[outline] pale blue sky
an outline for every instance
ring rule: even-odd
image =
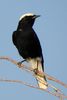
[[[34,25],[34,28],[40,40],[42,46],[45,63],[44,65],[46,66],[45,68],[46,72],[50,75],[52,75],[66,83],[67,83],[67,45],[67,0],[1,0],[0,3],[0,56],[8,56],[19,61],[22,60],[12,42],[12,32],[16,29],[18,22],[20,16],[25,13],[30,12],[37,14],[39,14],[42,16],[38,19],[37,19]],[[23,85],[17,84],[0,83],[0,96],[1,100],[24,100],[37,100],[57,100],[59,99],[45,92],[27,87]],[[29,74],[24,71],[22,71],[19,69],[14,65],[8,62],[4,61],[0,61],[0,78],[15,79],[17,79],[22,80],[27,82],[36,84],[36,80],[32,77],[31,78],[31,74]],[[67,90],[59,85],[53,83],[55,86],[60,87],[66,94]]]

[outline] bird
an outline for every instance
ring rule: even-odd
[[[46,76],[43,76],[43,77],[39,75],[37,75],[39,74],[35,72],[37,71],[44,72],[44,60],[43,56],[42,49],[39,38],[38,37],[36,33],[33,28],[34,23],[37,18],[41,16],[39,15],[38,15],[31,13],[25,13],[27,14],[23,14],[19,19],[18,25],[15,31],[13,32],[12,37],[13,44],[14,44],[18,51],[20,56],[25,60],[23,61],[28,61],[26,62],[30,63],[31,66],[34,71],[37,78],[38,87],[43,89],[47,89],[47,85],[48,87],[47,82]]]

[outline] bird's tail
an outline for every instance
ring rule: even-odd
[[[36,75],[37,83],[38,81],[38,86],[43,89],[47,89],[48,85],[47,87],[47,82],[45,78],[38,75]]]
[[[46,89],[47,89],[48,85],[47,87],[47,81],[45,76],[43,75],[41,75],[35,72],[36,79],[38,84],[39,88]],[[36,70],[36,69],[42,73],[44,72],[43,69],[43,65],[41,61],[42,60],[33,59],[31,60],[30,61],[31,65],[34,70]]]

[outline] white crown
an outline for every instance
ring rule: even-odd
[[[19,20],[23,19],[25,16],[33,16],[35,14],[31,13],[27,13],[23,15],[22,15]]]

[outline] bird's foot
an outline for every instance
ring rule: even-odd
[[[17,63],[20,67],[22,63],[26,61],[27,60],[23,60]]]
[[[38,68],[34,68],[36,69],[33,69],[33,71],[36,75],[38,71]]]

